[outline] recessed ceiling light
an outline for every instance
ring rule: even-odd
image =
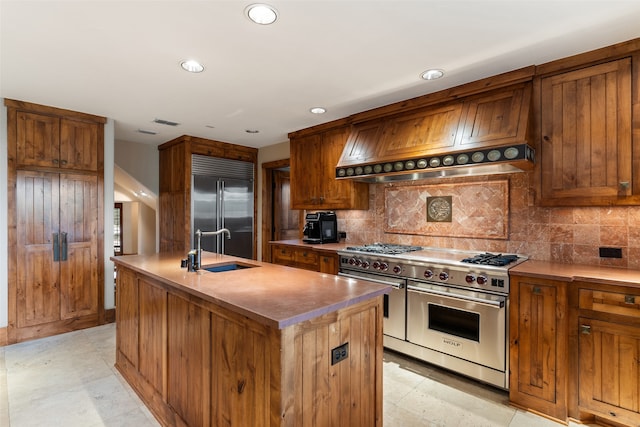
[[[277,20],[278,16],[276,9],[269,5],[265,4],[253,4],[248,6],[245,10],[245,12],[249,19],[255,23],[263,25],[268,25],[273,23]]]
[[[425,80],[433,80],[438,79],[444,76],[444,71],[440,69],[430,69],[420,74],[420,77]]]
[[[314,114],[324,114],[326,111],[326,109],[322,107],[314,107],[310,109],[310,112]]]
[[[205,67],[198,62],[194,60],[183,60],[180,65],[183,69],[189,72],[195,73],[199,73],[203,71]]]
[[[251,129],[246,129],[245,132],[251,134],[255,134],[259,133],[259,130]]]

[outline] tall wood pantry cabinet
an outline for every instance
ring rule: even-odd
[[[8,131],[8,172],[9,308],[8,341],[12,343],[98,325],[105,322],[104,301],[103,234],[104,124],[105,118],[36,104],[6,99]]]

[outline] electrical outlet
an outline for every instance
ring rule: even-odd
[[[603,258],[622,258],[622,250],[621,248],[611,247],[600,247],[599,250],[599,256]]]
[[[331,350],[331,365],[334,365],[339,362],[347,358],[348,358],[348,342],[347,342]]]

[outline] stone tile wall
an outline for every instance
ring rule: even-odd
[[[339,229],[347,233],[347,243],[385,242],[497,252],[513,252],[527,255],[532,259],[565,263],[596,264],[640,269],[640,207],[626,207],[548,208],[535,206],[530,173],[520,173],[507,175],[467,178],[413,181],[370,185],[370,207],[368,211],[354,210],[337,212]],[[438,185],[448,186],[468,182],[472,183],[509,180],[508,238],[503,240],[445,236],[423,235],[423,224],[416,224],[414,235],[406,223],[403,234],[384,232],[388,214],[385,210],[385,186],[413,186]],[[599,258],[599,250],[601,246],[622,248],[623,259]],[[468,204],[488,203],[468,196]],[[393,215],[403,215],[403,208],[395,206]],[[482,222],[474,221],[474,228],[480,228],[478,234],[482,233]],[[489,228],[494,226],[485,224]]]

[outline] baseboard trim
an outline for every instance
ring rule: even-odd
[[[105,312],[105,323],[113,323],[115,322],[116,312],[115,308],[111,308],[113,309],[106,309]]]

